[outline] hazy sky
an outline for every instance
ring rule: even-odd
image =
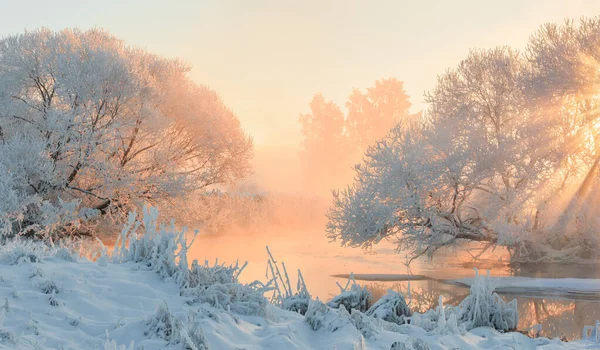
[[[6,35],[43,26],[58,30],[65,27],[102,27],[131,43],[165,56],[182,58],[193,65],[192,79],[216,90],[239,117],[245,130],[253,136],[257,144],[296,144],[299,140],[298,114],[306,111],[313,93],[320,92],[342,105],[353,87],[366,88],[377,79],[392,76],[404,81],[406,89],[417,109],[423,108],[423,92],[433,86],[437,74],[455,65],[473,48],[486,48],[502,45],[522,48],[530,34],[544,22],[560,22],[567,17],[595,16],[600,14],[600,1],[594,0],[412,1],[372,1],[242,0],[238,1],[164,0],[94,1],[86,0],[14,1],[0,0],[0,35]]]

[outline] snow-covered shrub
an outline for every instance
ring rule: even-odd
[[[267,317],[269,315],[268,308],[268,301],[263,295],[263,291],[259,288],[255,288],[251,285],[244,285],[237,283],[232,283],[224,284],[216,283],[209,286],[185,289],[182,292],[182,296],[189,298],[188,304],[203,303],[207,303],[216,308],[227,310],[244,315],[250,315]]]
[[[293,295],[283,299],[283,303],[281,306],[282,309],[298,313],[305,316],[309,304],[311,299],[307,298],[302,295]]]
[[[489,269],[485,276],[480,276],[476,268],[475,270],[475,280],[470,289],[470,294],[461,302],[457,308],[457,315],[458,321],[464,324],[467,330],[479,327],[491,327],[500,331],[510,331],[516,329],[518,322],[517,301],[513,300],[508,303],[501,298],[498,294],[494,292],[494,286],[490,278]]]
[[[61,247],[56,250],[54,256],[64,260],[66,261],[73,262],[76,260],[74,256],[72,251],[65,247]]]
[[[401,332],[398,325],[388,322],[384,320],[371,317],[362,312],[357,309],[352,309],[350,314],[342,303],[337,309],[331,307],[317,299],[318,300],[311,300],[305,315],[305,320],[313,330],[323,329],[330,332],[334,332],[349,325],[353,326],[357,330],[366,338],[372,340],[377,339],[382,330],[402,333]]]
[[[446,306],[443,302],[443,296],[439,296],[438,306],[434,309],[427,310],[426,312],[422,313],[415,312],[411,317],[407,318],[410,322],[410,324],[438,334],[463,334],[466,332],[465,325],[459,323],[457,316],[458,309],[452,306]]]
[[[45,294],[56,294],[60,293],[60,289],[56,282],[53,280],[47,278],[41,277],[36,277],[35,284],[36,288],[40,291]]]
[[[380,333],[380,329],[377,324],[374,323],[374,319],[357,310],[358,309],[352,309],[350,313],[350,321],[361,333],[365,338],[373,340],[377,339],[377,338]]]
[[[200,265],[197,260],[193,260],[188,276],[188,283],[183,287],[188,288],[206,287],[215,284],[219,284],[238,283],[238,277],[245,267],[245,263],[241,268],[238,263],[231,265],[219,264],[217,260],[211,267],[206,260],[204,265]]]
[[[408,338],[405,342],[401,342],[397,341],[392,344],[390,350],[429,350],[430,348],[428,344],[424,341],[421,339],[412,337],[408,337]]]
[[[474,282],[470,289],[470,294],[456,307],[448,306],[444,306],[442,297],[440,295],[439,304],[435,310],[429,310],[422,314],[418,313],[414,313],[410,319],[410,324],[416,326],[420,327],[428,331],[434,331],[438,333],[461,333],[479,327],[490,327],[500,331],[511,331],[517,328],[518,321],[517,304],[516,300],[507,303],[496,293],[488,271],[485,276],[480,276],[476,268],[475,270],[476,274]]]
[[[144,207],[143,212],[142,221],[136,220],[136,213],[129,213],[128,222],[124,226],[120,236],[118,237],[112,257],[114,262],[123,262],[130,261],[144,264],[149,268],[158,273],[160,277],[166,280],[176,277],[182,277],[174,275],[183,272],[187,273],[187,265],[184,271],[177,266],[187,264],[187,260],[177,263],[178,253],[182,250],[186,251],[188,247],[185,238],[185,230],[177,231],[174,226],[174,222],[171,222],[171,226],[169,230],[163,225],[159,225],[158,220],[158,210],[153,207]],[[137,230],[142,224],[146,232],[142,235],[138,237]]]
[[[203,303],[207,303],[219,309],[226,310],[245,315],[255,315],[268,316],[267,299],[262,295],[265,291],[264,285],[258,282],[247,285],[242,284],[238,282],[238,277],[245,265],[240,268],[238,264],[229,266],[216,262],[213,266],[208,265],[208,261],[203,265],[199,265],[195,259],[187,276],[187,282],[182,288],[181,295],[188,298],[188,304]]]
[[[271,278],[266,287],[273,285],[274,293],[271,302],[285,310],[296,312],[304,316],[308,308],[309,304],[312,299],[300,270],[298,268],[298,279],[295,293],[292,289],[286,267],[284,262],[281,262],[282,269],[280,269],[278,263],[274,258],[268,247],[266,247],[269,258],[267,268],[267,277],[269,277],[269,272]]]
[[[0,264],[13,265],[24,263],[38,263],[42,262],[44,258],[48,258],[55,257],[62,260],[74,262],[78,258],[77,251],[86,252],[89,245],[80,240],[76,240],[64,238],[58,241],[54,241],[50,239],[46,240],[37,240],[18,236],[4,241],[0,248]]]
[[[178,321],[175,316],[170,313],[167,303],[163,302],[157,306],[155,313],[150,317],[146,323],[146,329],[143,335],[150,336],[156,336],[170,343],[178,343],[180,330]]]
[[[206,262],[202,267],[195,259],[190,269],[187,257],[187,253],[190,246],[186,242],[184,229],[177,231],[173,222],[167,227],[158,224],[158,210],[144,207],[142,221],[136,220],[135,213],[130,214],[127,223],[124,227],[113,252],[112,257],[113,262],[134,262],[142,265],[154,271],[164,280],[173,281],[179,285],[181,296],[188,298],[188,304],[201,303],[207,303],[218,308],[246,315],[268,316],[267,300],[262,294],[270,288],[257,281],[247,285],[238,282],[238,278],[245,266],[237,264],[229,266],[216,262],[212,267]],[[142,224],[145,230],[145,235],[138,236],[137,230]]]
[[[350,276],[345,287],[341,287],[338,282],[341,291],[342,292],[327,303],[329,307],[337,309],[341,304],[348,310],[356,309],[362,312],[366,312],[369,308],[372,299],[372,295],[369,290],[365,287],[358,285],[352,273]]]
[[[48,299],[48,302],[50,306],[56,307],[60,305],[60,303],[58,299],[56,297],[56,293],[52,293]]]
[[[22,263],[36,263],[41,262],[43,256],[49,255],[50,248],[42,242],[18,238],[11,239],[5,242],[0,251],[0,263],[7,265],[14,265]]]
[[[330,332],[334,332],[342,328],[351,323],[350,320],[350,315],[342,304],[338,309],[333,309],[317,299],[318,300],[310,301],[308,309],[305,314],[305,319],[313,331],[318,330],[322,328]]]
[[[386,321],[398,324],[405,324],[405,317],[410,316],[411,312],[404,297],[402,294],[392,290],[388,290],[386,294],[382,297],[369,308],[365,314],[371,317],[385,320]]]
[[[131,341],[129,348],[124,345],[118,345],[115,340],[111,340],[108,336],[108,330],[107,333],[107,338],[104,343],[104,350],[134,350],[134,341]]]
[[[437,326],[440,316],[436,309],[431,309],[422,313],[416,312],[408,319],[411,325],[421,328],[427,331],[433,331]]]
[[[167,302],[159,304],[155,313],[146,323],[146,329],[144,333],[147,336],[156,336],[164,340],[169,344],[182,344],[183,350],[204,350],[208,349],[204,335],[200,325],[194,322],[193,316],[189,317],[187,324],[169,312]]]
[[[195,315],[197,315],[193,313],[188,314],[187,331],[182,333],[185,340],[183,347],[183,350],[208,350],[208,342],[204,334],[204,332],[200,324],[195,321]]]

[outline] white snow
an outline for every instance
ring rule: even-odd
[[[502,293],[520,293],[553,294],[569,296],[585,295],[588,296],[600,296],[600,279],[563,278],[544,278],[522,277],[491,277],[491,280],[495,287],[495,291]],[[447,282],[471,286],[474,282],[474,278],[461,278],[463,279],[452,280]]]

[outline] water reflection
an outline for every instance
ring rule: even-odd
[[[535,325],[540,324],[542,329],[539,335],[552,338],[556,337],[571,340],[580,338],[583,327],[587,325],[594,324],[595,320],[600,319],[600,302],[593,300],[569,300],[527,297],[500,294],[506,301],[517,299],[519,319],[518,330],[527,331]],[[410,295],[407,299],[412,310],[422,313],[437,306],[439,294],[444,297],[444,303],[450,305],[458,305],[468,294],[469,289],[432,281],[410,281]],[[376,300],[385,294],[388,288],[408,295],[409,287],[407,282],[392,283],[388,282],[374,282],[365,284]]]

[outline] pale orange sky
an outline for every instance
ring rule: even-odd
[[[215,89],[239,117],[245,130],[253,137],[257,145],[297,145],[300,140],[298,114],[306,112],[312,95],[319,91],[342,106],[353,87],[366,88],[377,79],[392,76],[404,81],[406,89],[417,109],[422,108],[423,92],[433,86],[436,75],[453,66],[472,48],[484,48],[505,45],[522,48],[530,34],[544,22],[560,22],[567,17],[595,16],[600,14],[600,1],[589,0],[553,1],[530,0],[488,1],[295,1],[291,0],[219,1],[161,1],[157,0],[99,1],[68,0],[48,1],[0,2],[0,12],[4,14],[0,27],[0,34],[7,35],[44,26],[57,30],[66,27],[102,27],[131,43],[162,55],[182,58],[193,65],[192,78]]]

